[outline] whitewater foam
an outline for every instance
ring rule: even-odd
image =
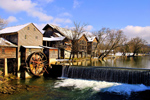
[[[110,93],[112,92],[117,93],[121,95],[129,95],[133,92],[137,92],[141,91],[150,90],[150,86],[146,86],[142,84],[126,84],[113,82],[99,81],[90,80],[76,79],[65,79],[63,80],[62,80],[58,82],[56,82],[54,87],[56,88],[65,87],[73,86],[76,89],[81,89],[81,90],[83,89],[90,88],[95,91],[100,92],[110,92]]]

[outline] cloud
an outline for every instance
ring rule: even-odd
[[[86,31],[91,31],[93,28],[93,26],[91,25],[87,25],[85,28]]]
[[[69,19],[63,18],[55,18],[53,23],[71,23],[73,22]]]
[[[15,22],[19,21],[15,18],[17,17],[11,16],[9,16],[7,20],[9,23]]]
[[[32,3],[32,1],[30,0],[0,0],[1,4],[0,2],[0,7],[6,10],[12,12],[16,12],[14,13],[18,12],[23,11],[28,11],[29,9],[33,9],[37,4],[36,3]]]
[[[66,17],[71,17],[72,15],[70,13],[66,12],[62,13],[58,15],[62,17],[68,16]]]
[[[23,11],[25,12],[30,16],[39,18],[40,21],[49,21],[53,19],[53,17],[48,15],[44,13],[40,10],[39,9],[41,8],[37,7],[39,5],[35,3],[34,3],[30,0],[0,0],[0,7],[6,10],[7,11],[11,12],[16,13]],[[50,0],[48,1],[52,1],[54,0]]]
[[[33,12],[33,10],[29,10],[28,12],[29,16],[36,17],[38,17],[40,21],[46,21],[44,22],[50,21],[54,18],[51,16],[49,16],[39,11],[34,10]]]
[[[45,0],[47,3],[53,2],[55,0]],[[42,0],[40,0],[42,1],[44,0]]]
[[[126,27],[122,29],[125,35],[130,39],[138,36],[138,37],[142,37],[140,38],[145,39],[150,45],[150,26],[143,27],[139,26],[135,26],[129,25],[130,26],[126,26]]]
[[[74,0],[73,3],[73,8],[76,8],[80,6],[80,2],[78,0]]]

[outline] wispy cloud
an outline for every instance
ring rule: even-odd
[[[40,10],[39,9],[37,6],[38,6],[38,4],[33,2],[30,0],[0,0],[0,8],[2,8],[6,10],[7,11],[17,13],[23,11],[25,12],[30,16],[39,18],[40,21],[49,21],[53,19],[53,17],[44,13]],[[53,0],[48,0],[51,1]]]
[[[15,18],[17,17],[11,16],[9,16],[7,20],[9,23],[15,22],[19,21]]]
[[[87,25],[85,28],[86,31],[92,31],[93,27],[92,25]]]
[[[48,3],[55,1],[53,0],[40,0],[42,1],[46,1]]]
[[[141,39],[145,39],[150,45],[150,26],[143,27],[139,26],[135,26],[129,25],[130,26],[126,26],[126,27],[122,29],[124,33],[128,38],[128,39],[132,38],[137,37],[137,36],[143,38]]]
[[[78,0],[74,0],[73,3],[73,8],[76,8],[80,6],[80,2]]]
[[[72,17],[72,15],[70,13],[66,12],[59,14],[59,16],[64,17]]]
[[[61,18],[55,18],[53,22],[56,23],[71,23],[73,22],[69,19]]]

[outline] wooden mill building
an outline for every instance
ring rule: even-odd
[[[54,47],[59,48],[59,58],[69,58],[71,50],[71,42],[69,37],[68,36],[70,33],[71,35],[71,30],[70,30],[56,26],[51,24],[47,24],[43,29],[44,30],[43,39],[43,45],[46,46]]]
[[[43,45],[43,35],[36,26],[32,23],[26,23],[28,24],[21,25],[10,27],[8,27],[4,29],[0,30],[0,37],[1,37],[9,41],[17,46],[16,54],[17,64],[18,73],[18,77],[23,76],[20,73],[20,71],[25,63],[25,59],[26,60],[28,55],[29,55],[33,52],[38,51],[42,51],[42,49],[43,48],[39,47]]]
[[[44,30],[43,39],[44,43],[43,41],[43,45],[48,46],[57,47],[61,47],[60,45],[61,45],[65,48],[60,49],[60,54],[62,58],[69,58],[72,47],[76,47],[72,49],[74,50],[76,56],[80,58],[81,57],[86,57],[87,53],[87,44],[88,40],[85,34],[81,34],[77,39],[75,45],[77,46],[72,46],[71,42],[73,37],[73,36],[71,35],[75,33],[71,30],[57,26],[51,24],[47,24],[43,29]],[[60,44],[57,46],[56,45],[56,44]],[[54,40],[55,42],[55,43],[53,42]],[[57,40],[59,41],[56,41]],[[60,41],[62,42],[59,42]]]
[[[7,73],[11,73],[16,74],[15,71],[16,73],[16,66],[14,62],[16,61],[16,51],[17,45],[14,44],[10,42],[3,38],[0,38],[0,66],[1,64],[0,68],[2,68],[4,73],[2,74],[5,76],[9,74]]]
[[[75,53],[79,59],[80,58],[82,57],[83,59],[83,57],[87,57],[87,42],[88,40],[85,34],[81,34],[78,38],[75,43],[74,49],[75,51]]]
[[[87,47],[88,47],[87,52],[90,56],[91,54],[91,57],[97,57],[98,55],[97,50],[97,46],[98,40],[96,36],[92,36],[90,37],[86,37],[88,38]]]

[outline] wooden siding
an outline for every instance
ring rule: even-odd
[[[97,42],[98,42],[96,38],[95,38],[92,43],[92,51],[93,53],[96,48]]]
[[[16,58],[16,48],[14,47],[0,47],[0,58]]]
[[[94,52],[95,54],[97,50],[95,50],[97,43],[98,42],[96,38],[92,41],[94,42],[88,42],[88,47],[87,52],[88,54],[92,54],[93,56]]]
[[[70,51],[71,51],[72,46],[71,41],[72,40],[67,40],[69,41],[65,41],[65,50]]]
[[[22,45],[27,46],[38,46],[43,44],[43,35],[32,23],[28,25],[19,31],[18,32],[18,58],[21,59],[20,56],[21,58],[21,52],[20,48]]]
[[[90,54],[91,54],[92,48],[92,42],[88,42],[87,45],[87,53]]]
[[[87,52],[87,40],[84,34],[77,42],[76,45],[78,53],[79,52]]]
[[[58,58],[58,49],[49,49],[49,58]]]
[[[19,36],[18,37],[18,48],[20,45],[31,46],[37,46],[42,45],[43,40],[43,36],[41,32],[32,24],[29,24],[29,25],[22,29],[18,32]]]
[[[58,49],[57,49],[43,48],[45,49],[43,51],[47,58],[48,62],[49,66],[50,64],[52,59],[54,59],[58,58]]]

